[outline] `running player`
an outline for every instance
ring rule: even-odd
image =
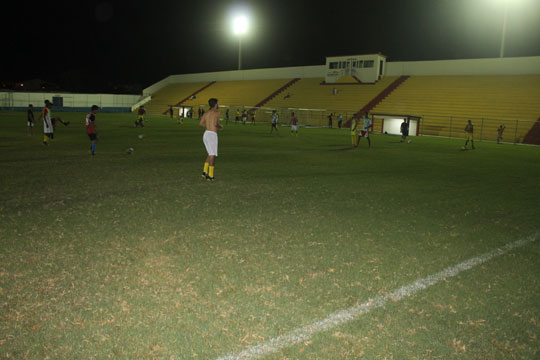
[[[90,148],[92,156],[94,156],[98,139],[97,134],[97,128],[95,122],[95,116],[96,112],[100,109],[97,105],[92,105],[91,110],[86,116],[85,122],[86,128],[86,132],[91,142],[91,146]]]
[[[205,162],[202,174],[202,177],[209,181],[215,181],[214,170],[215,159],[218,155],[218,136],[217,131],[223,129],[219,122],[218,100],[216,98],[212,98],[208,101],[210,108],[201,118],[200,125],[206,129],[203,135],[203,142],[206,148],[208,155]]]
[[[465,150],[466,149],[469,141],[471,142],[472,148],[473,149],[475,149],[473,138],[473,132],[474,130],[473,125],[471,122],[471,120],[468,120],[468,122],[464,130],[466,133],[466,141],[464,145]]]
[[[51,118],[51,122],[53,127],[53,132],[55,132],[56,127],[56,123],[58,122],[64,124],[62,125],[67,126],[71,123],[69,121],[65,122],[59,117],[53,117],[55,118]]]
[[[276,130],[279,135],[279,131],[277,127],[278,117],[278,116],[275,109],[274,111],[273,109],[272,113],[271,128],[271,134],[275,128],[275,130]]]
[[[355,147],[358,147],[359,142],[361,138],[361,137],[365,137],[367,139],[369,148],[371,147],[371,143],[369,133],[370,135],[370,129],[371,129],[373,125],[371,120],[369,117],[368,112],[365,112],[362,124],[362,128],[359,135],[358,134],[357,141]]]
[[[294,112],[292,112],[291,115],[291,119],[289,124],[291,127],[291,134],[292,136],[294,131],[295,132],[295,136],[298,136],[298,124],[297,126],[298,120]]]
[[[54,135],[53,124],[52,126],[51,117],[51,112],[52,104],[49,100],[45,100],[45,105],[42,110],[42,116],[44,127],[44,136],[43,143],[44,145],[48,145],[49,139],[53,139]]]

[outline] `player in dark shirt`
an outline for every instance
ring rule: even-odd
[[[408,134],[409,136],[409,125],[404,118],[403,122],[400,127],[400,131],[402,134],[402,139],[399,141],[404,142],[408,139],[407,138]]]
[[[30,103],[27,112],[27,119],[28,133],[29,135],[33,135],[34,117],[33,109],[33,105],[31,104]]]

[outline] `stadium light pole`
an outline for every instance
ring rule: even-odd
[[[505,0],[504,3],[504,13],[503,24],[501,41],[500,50],[500,58],[504,58],[504,53],[505,43],[507,24],[508,12],[509,4],[510,0]]]
[[[238,36],[239,41],[238,54],[238,70],[242,70],[242,56],[241,52],[242,46],[242,36],[247,32],[248,24],[247,18],[244,16],[239,16],[234,19],[233,24],[233,30],[235,35]]]

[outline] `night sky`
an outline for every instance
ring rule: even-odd
[[[230,1],[208,0],[189,1],[173,0],[43,1],[37,4],[19,0],[3,16],[4,30],[12,30],[12,34],[4,37],[6,44],[1,69],[0,80],[18,82],[37,78],[58,84],[64,91],[109,92],[121,85],[143,88],[171,74],[236,70],[238,58],[238,39],[233,36],[229,19],[232,13],[242,9],[250,14],[252,23],[249,35],[242,40],[243,68],[247,69],[325,64],[325,56],[380,52],[393,61],[498,57],[501,38],[505,0],[415,0],[331,1],[321,4],[316,1],[273,0]],[[505,56],[540,56],[540,0],[510,0]]]

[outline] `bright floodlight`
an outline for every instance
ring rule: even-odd
[[[244,16],[239,16],[234,19],[234,34],[239,35],[243,34],[247,32],[248,22],[246,17]]]

